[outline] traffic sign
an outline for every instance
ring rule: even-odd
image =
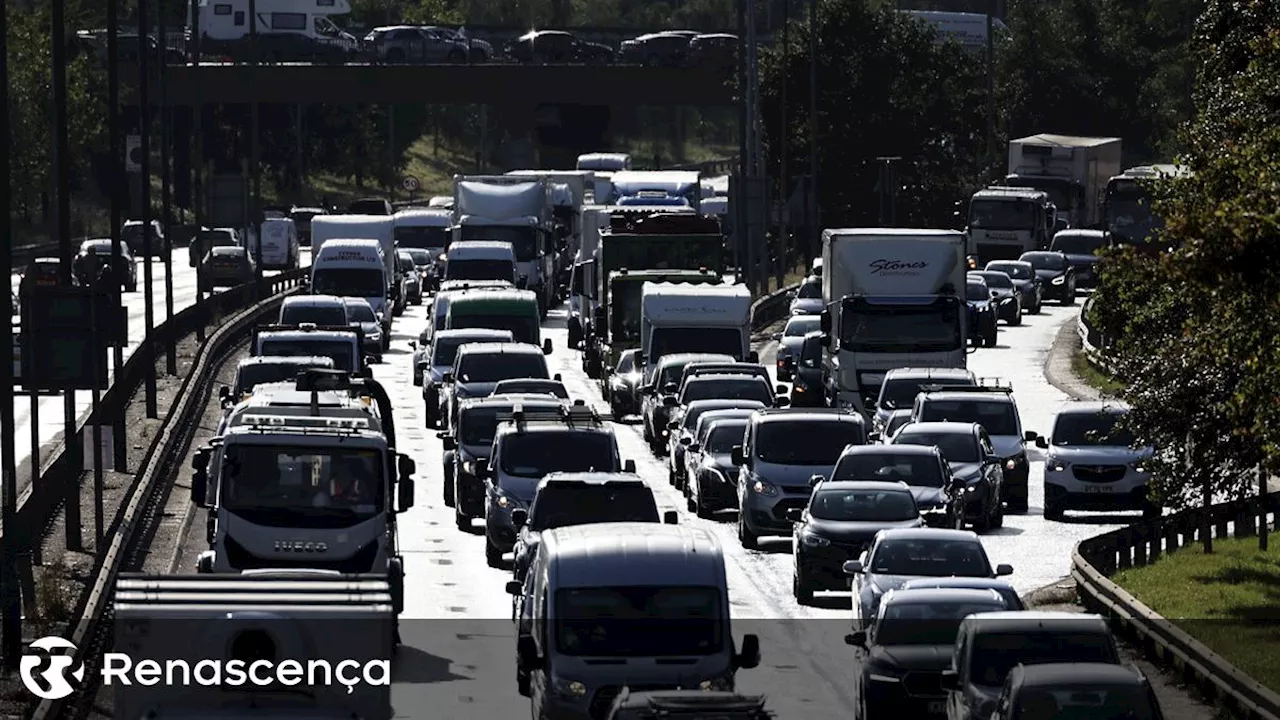
[[[140,172],[142,163],[141,142],[141,135],[132,134],[127,136],[126,141],[126,154],[125,163],[127,172]]]
[[[36,392],[81,389],[105,389],[107,382],[106,348],[114,344],[124,344],[126,340],[125,310],[115,303],[112,294],[79,287],[52,287],[48,288],[33,288],[23,299],[21,329],[21,372],[17,383],[27,390]]]
[[[71,331],[83,332],[87,337],[92,334],[91,328],[96,328],[100,342],[105,345],[127,345],[126,314],[124,308],[116,303],[111,293],[83,287],[34,287],[23,297],[21,327],[24,335],[30,332],[42,333],[48,330]]]
[[[410,175],[402,178],[401,185],[403,189],[409,192],[416,192],[420,187],[420,181],[415,177]]]

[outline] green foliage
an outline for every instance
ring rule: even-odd
[[[950,226],[954,200],[972,190],[983,145],[983,82],[971,56],[954,44],[937,44],[929,26],[896,14],[890,9],[872,10],[864,0],[822,0],[817,9],[819,200],[825,227],[878,223],[880,198],[874,191],[879,176],[878,156],[902,156],[897,178],[903,189],[898,195],[898,221],[903,226]],[[761,103],[771,175],[777,176],[783,153],[788,155],[791,175],[807,172],[809,147],[809,22],[792,21],[789,47],[781,45],[763,53],[760,74]]]
[[[1157,255],[1127,251],[1110,257],[1103,268],[1094,321],[1118,342],[1110,354],[1130,386],[1126,396],[1135,408],[1131,423],[1138,436],[1162,449],[1155,472],[1165,497],[1186,501],[1206,484],[1214,492],[1236,496],[1250,492],[1254,468],[1262,461],[1273,474],[1280,466],[1280,409],[1275,400],[1280,381],[1280,247],[1275,240],[1280,226],[1280,82],[1280,3],[1275,0],[1241,3],[1210,0],[1197,26],[1195,44],[1200,64],[1196,93],[1197,119],[1187,128],[1185,162],[1195,175],[1160,183],[1154,208],[1167,221],[1163,239],[1177,246],[1173,252]]]

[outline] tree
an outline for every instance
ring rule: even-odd
[[[881,200],[875,190],[879,176],[878,156],[902,156],[899,170],[898,219],[900,226],[949,227],[953,223],[954,201],[973,190],[985,140],[983,81],[976,62],[954,43],[939,44],[931,27],[887,9],[871,9],[864,0],[821,0],[817,12],[819,190],[824,226],[878,224]],[[777,46],[762,53],[760,91],[770,173],[776,177],[785,152],[793,171],[809,167],[809,21],[792,21],[789,50]],[[786,89],[786,124],[782,119],[784,85]]]
[[[1166,221],[1162,239],[1176,248],[1168,253],[1115,252],[1104,261],[1093,320],[1118,341],[1109,352],[1121,375],[1131,383],[1125,397],[1134,407],[1129,423],[1138,439],[1159,449],[1152,468],[1160,495],[1177,506],[1210,501],[1211,495],[1237,497],[1250,492],[1255,468],[1261,464],[1272,474],[1280,468],[1280,409],[1275,400],[1280,377],[1280,249],[1276,239],[1280,215],[1280,130],[1274,78],[1280,73],[1280,1],[1238,3],[1211,0],[1196,25],[1195,48],[1200,65],[1195,95],[1196,119],[1185,129],[1186,163],[1194,174],[1158,183],[1154,208]]]

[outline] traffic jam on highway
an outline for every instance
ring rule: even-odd
[[[363,201],[346,213],[305,212],[311,262],[306,292],[285,298],[275,323],[256,328],[231,386],[220,389],[221,423],[191,461],[191,499],[201,510],[194,569],[212,590],[252,575],[272,577],[278,592],[303,599],[309,576],[377,577],[388,592],[348,601],[341,612],[386,620],[366,641],[392,663],[394,683],[381,694],[340,688],[322,706],[369,719],[460,701],[429,686],[465,676],[486,682],[461,713],[531,712],[534,718],[889,716],[896,712],[962,718],[1163,717],[1147,677],[1124,662],[1107,624],[1096,615],[1028,609],[1019,596],[1063,577],[1074,541],[1161,509],[1146,499],[1146,456],[1118,424],[1127,409],[1117,402],[1060,402],[1033,362],[1012,355],[1047,343],[1090,282],[1103,207],[1054,206],[1052,195],[1093,198],[1119,169],[1097,179],[1099,139],[1081,138],[1067,172],[1029,172],[1013,156],[1058,159],[1071,153],[1036,151],[1037,136],[1012,143],[1009,186],[980,191],[970,202],[968,230],[885,228],[826,229],[821,253],[768,329],[752,324],[754,296],[736,281],[714,181],[691,171],[633,171],[625,154],[584,155],[577,169],[456,177],[453,195],[396,211],[383,201]],[[285,226],[281,266],[297,263],[297,222],[286,216],[265,221]],[[208,256],[244,243],[210,231]],[[442,630],[444,622],[481,621],[487,631]],[[427,679],[424,656],[451,668]]]

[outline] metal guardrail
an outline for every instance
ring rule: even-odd
[[[1087,361],[1098,369],[1110,375],[1114,375],[1114,367],[1105,354],[1105,349],[1109,344],[1100,331],[1087,320],[1088,312],[1095,298],[1091,295],[1084,305],[1077,319],[1077,331],[1082,343],[1082,350]]]
[[[799,283],[781,288],[756,300],[751,307],[750,316],[751,328],[753,332],[759,331],[771,324],[787,317],[791,300],[791,293],[799,288]]]
[[[1280,493],[1273,493],[1184,511],[1169,516],[1147,520],[1082,541],[1072,553],[1072,575],[1084,606],[1109,618],[1119,633],[1131,637],[1151,660],[1171,666],[1186,680],[1209,693],[1218,704],[1225,702],[1244,720],[1280,720],[1280,695],[1268,689],[1108,579],[1119,570],[1149,565],[1162,555],[1203,540],[1208,532],[1213,538],[1256,537],[1260,527],[1270,528],[1280,516]]]

